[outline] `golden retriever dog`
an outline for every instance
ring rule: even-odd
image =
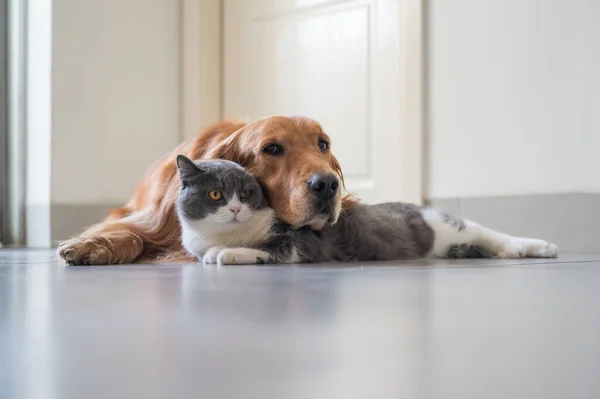
[[[155,259],[169,259],[170,254],[182,256],[183,250],[180,241],[180,228],[176,211],[176,204],[179,188],[179,181],[175,159],[179,153],[192,159],[219,158],[237,162],[256,176],[263,187],[268,200],[278,217],[295,227],[309,226],[319,230],[329,223],[335,223],[341,211],[355,204],[353,198],[341,192],[344,187],[343,176],[339,163],[331,152],[329,138],[316,121],[303,117],[285,117],[275,116],[247,123],[221,122],[205,130],[194,140],[182,143],[175,150],[152,166],[138,184],[132,199],[121,209],[115,210],[101,223],[91,227],[80,235],[64,242],[59,245],[58,254],[68,265],[84,265],[119,264],[148,261]]]

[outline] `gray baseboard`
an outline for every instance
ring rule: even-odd
[[[486,226],[509,234],[539,238],[556,243],[559,247],[561,252],[570,252],[596,254],[600,253],[600,194],[582,194],[560,194],[517,196],[465,198],[434,198],[427,201],[429,205],[436,207],[448,212],[477,222]]]
[[[86,228],[103,220],[111,209],[122,207],[122,204],[116,205],[94,204],[77,205],[67,204],[57,204],[49,206],[27,206],[26,210],[27,218],[27,247],[45,248],[54,246],[59,242],[75,235],[81,232]]]
[[[81,232],[86,228],[92,225],[100,222],[105,219],[109,212],[113,209],[122,207],[122,204],[114,205],[101,205],[94,204],[90,205],[53,205],[51,209],[51,236],[54,244]]]
[[[439,208],[455,215],[470,219],[494,229],[515,235],[541,238],[558,244],[562,252],[570,252],[594,254],[600,254],[600,194],[585,194],[562,194],[519,196],[463,198],[435,198],[428,201],[429,205]],[[53,245],[82,231],[87,227],[103,220],[111,209],[119,207],[123,205],[61,205],[50,206],[49,227],[47,225],[48,217],[43,209],[28,207],[28,242],[31,247],[47,247]]]

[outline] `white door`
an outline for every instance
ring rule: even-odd
[[[411,21],[411,0],[225,0],[223,11],[223,116],[253,119],[271,115],[303,115],[318,120],[332,139],[332,150],[342,165],[348,189],[369,203],[396,200],[421,202],[420,81],[414,82],[410,79],[420,79],[420,71],[410,67],[420,68],[420,37],[410,37],[410,29],[419,29],[421,21]]]

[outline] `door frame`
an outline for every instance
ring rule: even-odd
[[[223,102],[223,29],[223,0],[181,0],[181,44],[181,76],[182,108],[181,115],[182,137],[187,140],[196,136],[202,128],[222,118]],[[404,39],[402,75],[405,85],[403,89],[403,109],[397,110],[403,116],[401,132],[403,145],[402,152],[403,197],[408,201],[420,204],[424,201],[424,190],[426,182],[425,131],[425,0],[397,0],[404,2],[404,29],[400,29]]]

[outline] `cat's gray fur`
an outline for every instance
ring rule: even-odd
[[[431,209],[411,204],[396,202],[373,205],[359,204],[342,213],[337,223],[316,232],[307,227],[295,229],[270,213],[265,213],[269,223],[268,232],[245,239],[243,246],[257,249],[268,253],[268,257],[257,256],[254,263],[269,262],[277,263],[306,262],[392,260],[420,258],[430,255],[457,258],[503,256],[506,252],[507,257],[526,256],[552,256],[552,249],[547,253],[538,248],[536,253],[532,248],[517,248],[516,252],[509,246],[519,244],[521,240],[529,240],[527,245],[552,245],[540,240],[518,238],[495,232],[468,221],[464,221]],[[217,203],[207,197],[209,190],[221,189],[226,202],[231,198],[239,198],[242,191],[250,194],[243,201],[253,212],[266,211],[270,209],[256,179],[237,164],[227,161],[192,161],[180,155],[177,162],[180,171],[181,187],[178,204],[178,213],[181,221],[185,247],[200,259],[209,246],[230,247],[239,246],[239,242],[211,242],[205,245],[203,236],[212,234],[192,222],[202,220],[227,202]]]
[[[313,262],[336,261],[359,261],[411,259],[422,257],[429,253],[433,245],[434,233],[432,229],[425,221],[419,212],[420,208],[412,204],[396,203],[386,203],[375,205],[359,204],[351,208],[342,215],[336,224],[315,232],[308,227],[295,230],[279,220],[273,227],[274,236],[258,247],[272,254],[277,263],[283,263],[291,257],[293,248],[297,251],[303,261]]]

